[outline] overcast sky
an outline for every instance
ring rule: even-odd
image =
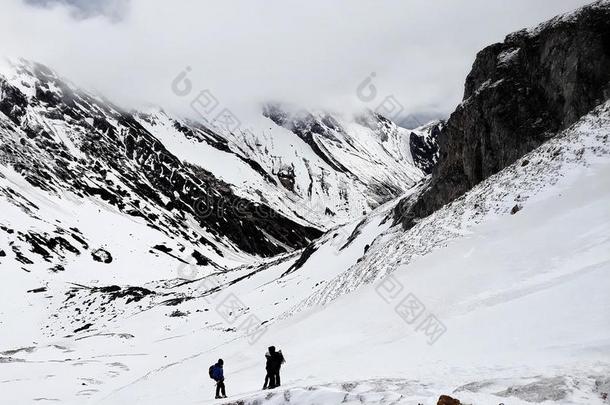
[[[189,101],[172,93],[170,83],[186,66],[191,67],[190,78],[196,89],[210,89],[222,104],[238,109],[268,100],[287,101],[310,107],[323,107],[348,110],[376,106],[385,96],[394,95],[407,112],[449,113],[461,101],[464,80],[478,50],[487,45],[502,40],[507,33],[536,24],[555,15],[591,2],[586,0],[310,0],[303,1],[275,0],[3,0],[0,9],[0,53],[13,57],[20,56],[46,63],[77,84],[96,89],[124,106],[137,106],[146,101],[180,112],[188,113]],[[372,72],[377,96],[369,101],[357,98],[357,88]]]

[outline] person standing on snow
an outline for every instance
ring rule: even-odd
[[[264,390],[271,388],[273,376],[272,369],[272,360],[270,350],[265,354],[266,362],[266,374],[263,389]]]
[[[219,359],[217,363],[209,367],[209,376],[216,381],[216,394],[215,398],[217,399],[226,398],[226,396],[224,381],[223,365],[224,363],[222,359]]]
[[[274,377],[273,372],[273,358],[271,354],[273,349],[275,353],[275,347],[271,346],[265,355],[265,361],[266,359],[265,368],[266,373],[265,376],[265,383],[263,386],[264,390],[273,388]]]
[[[284,357],[281,351],[276,351],[275,346],[270,346],[266,355],[266,369],[267,373],[265,379],[265,383],[263,389],[272,389],[281,386],[280,374],[280,370],[281,366],[285,361]]]

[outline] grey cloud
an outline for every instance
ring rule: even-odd
[[[509,2],[484,0],[453,1],[437,0],[310,0],[306,1],[260,0],[130,0],[63,0],[64,6],[58,6],[58,0],[15,0],[4,0],[0,17],[0,53],[24,57],[46,63],[76,83],[96,89],[124,106],[138,106],[148,101],[181,113],[189,113],[189,100],[171,92],[171,81],[189,65],[192,69],[188,77],[195,90],[210,89],[223,105],[237,111],[271,100],[291,102],[309,108],[317,107],[350,110],[375,107],[386,97],[393,96],[404,109],[400,116],[414,114],[421,117],[447,115],[461,100],[464,80],[478,51],[486,45],[502,40],[507,33],[532,25],[590,2],[585,0],[513,0]],[[373,72],[376,97],[370,101],[358,96],[357,89]],[[120,23],[97,16],[120,14]],[[74,10],[95,18],[73,19]],[[46,7],[32,7],[33,1]]]
[[[97,16],[104,16],[113,21],[119,21],[124,18],[127,11],[127,4],[129,0],[22,0],[27,4],[31,6],[49,8],[57,6],[66,7],[70,10],[72,16],[78,19],[84,19]]]

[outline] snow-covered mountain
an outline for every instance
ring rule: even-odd
[[[170,238],[179,238],[181,244],[190,244],[187,253],[201,262],[219,263],[219,257],[243,252],[254,255],[267,256],[302,246],[320,234],[317,229],[301,225],[277,213],[269,206],[244,199],[234,194],[230,187],[205,169],[180,160],[168,150],[130,114],[122,111],[100,98],[71,87],[42,65],[22,64],[14,67],[14,73],[1,80],[2,150],[15,181],[22,181],[51,196],[80,203],[87,201],[105,205],[104,209],[130,217],[164,233]],[[8,228],[19,227],[15,236],[13,252],[21,248],[27,265],[27,255],[35,254],[48,260],[55,252],[60,260],[65,250],[75,251],[74,241],[54,243],[61,233],[79,232],[69,230],[74,224],[60,222],[46,216],[42,222],[52,223],[58,230],[37,236],[12,223],[17,219],[10,216],[3,225]],[[8,179],[3,182],[3,192],[9,201],[22,208],[21,214],[39,219],[39,206],[28,200],[30,196],[13,187]],[[243,214],[239,217],[225,213],[237,206]],[[78,212],[72,212],[71,218],[79,218]],[[20,242],[30,246],[17,246]]]
[[[312,112],[288,106],[270,104],[264,107],[260,118],[251,120],[237,131],[231,132],[222,127],[178,119],[161,110],[137,114],[138,121],[148,130],[160,139],[179,158],[202,167],[230,185],[234,192],[244,198],[266,204],[295,221],[326,230],[369,212],[381,204],[401,195],[424,177],[423,168],[434,165],[435,154],[420,154],[418,148],[419,137],[429,137],[434,143],[436,125],[432,124],[413,130],[420,136],[414,139],[409,131],[370,111],[354,116],[318,111]],[[418,153],[415,161],[411,151]]]
[[[7,172],[3,177],[2,188],[7,201],[19,208],[20,214],[3,219],[3,228],[18,231],[7,234],[10,246],[6,261],[15,258],[24,268],[42,258],[51,269],[64,268],[80,250],[89,250],[88,240],[97,236],[82,233],[75,218],[83,218],[78,206],[90,203],[100,205],[100,211],[110,211],[159,231],[166,236],[140,253],[148,251],[182,257],[213,268],[226,268],[251,261],[253,256],[269,256],[303,247],[323,231],[365,214],[380,204],[401,195],[424,176],[411,157],[409,132],[368,111],[353,122],[329,115],[294,117],[292,122],[301,129],[294,134],[263,115],[246,130],[233,134],[214,126],[174,117],[158,109],[146,112],[126,112],[100,97],[79,89],[42,65],[22,61],[7,67],[0,82],[1,150]],[[62,218],[41,214],[42,206],[31,201],[31,192],[53,205],[75,203],[75,208]],[[23,229],[25,222],[32,225],[30,229]],[[99,241],[98,246],[110,241]]]
[[[58,401],[66,403],[212,403],[212,384],[206,368],[222,356],[230,404],[434,404],[442,393],[472,404],[607,404],[610,387],[610,300],[607,292],[610,281],[610,90],[610,1],[605,0],[515,35],[480,52],[467,81],[464,101],[448,120],[407,131],[370,112],[353,117],[268,104],[258,119],[236,134],[160,111],[124,112],[102,98],[77,90],[40,65],[20,64],[0,80],[0,150],[5,163],[0,168],[0,264],[1,268],[0,327],[11,332],[0,340],[0,383],[7,402]],[[284,387],[263,393],[264,353],[273,344],[284,350],[287,361],[282,370]]]

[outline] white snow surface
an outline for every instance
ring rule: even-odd
[[[93,202],[60,203],[28,185],[15,172],[2,167],[0,180],[42,206],[51,228],[58,217],[67,225],[78,211],[78,226],[87,235],[97,235],[91,244],[111,244],[115,260],[108,265],[73,260],[66,271],[49,276],[44,267],[28,273],[15,265],[0,264],[0,324],[4,332],[0,338],[0,381],[2,402],[24,404],[36,402],[178,404],[213,403],[213,386],[206,370],[221,356],[225,363],[228,404],[333,404],[337,403],[434,404],[442,393],[472,404],[524,403],[605,404],[602,394],[610,388],[610,179],[610,104],[606,104],[544,145],[405,232],[392,221],[396,200],[345,226],[334,228],[304,251],[240,266],[217,273],[192,266],[179,266],[168,256],[146,253],[153,239],[178,244],[155,230]],[[268,392],[260,391],[264,377],[264,352],[271,343],[283,350],[288,362],[282,368],[283,387]],[[128,296],[112,299],[92,287],[112,284],[143,286],[155,292],[133,303]],[[0,208],[18,229],[43,224],[3,198]],[[0,249],[9,252],[8,241],[0,240]],[[46,292],[25,292],[43,286]],[[510,212],[516,204],[520,209],[512,216]],[[249,319],[259,328],[247,328]]]

